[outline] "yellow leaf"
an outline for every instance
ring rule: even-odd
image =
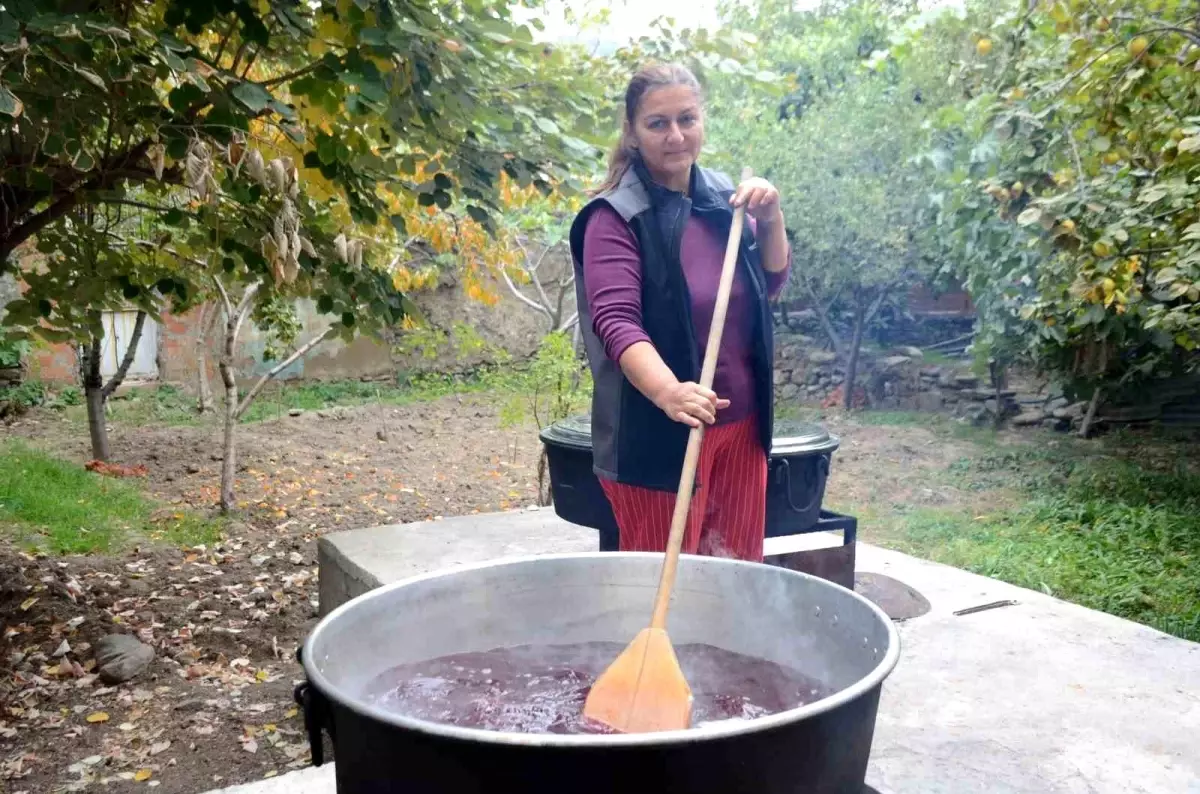
[[[22,602],[20,606],[21,611],[27,611],[40,599],[37,597],[31,597]]]
[[[269,673],[265,670],[260,670],[256,673],[255,678],[261,682],[265,682],[269,677]]]
[[[331,16],[323,14],[321,20],[316,27],[317,38],[343,43],[344,30],[343,26]]]
[[[110,718],[106,712],[95,712],[90,714],[86,718],[86,722],[95,724],[107,722]]]
[[[149,780],[152,776],[152,770],[145,768],[139,770],[135,773],[134,780],[137,782],[143,782]]]
[[[285,712],[285,719],[292,719],[298,716],[299,712],[298,708],[294,707]]]

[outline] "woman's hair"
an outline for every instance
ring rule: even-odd
[[[649,92],[655,89],[674,86],[686,86],[694,90],[701,99],[703,95],[702,87],[692,71],[679,63],[647,65],[637,72],[630,81],[625,92],[622,130],[619,140],[610,154],[606,176],[594,193],[603,193],[616,187],[631,164],[636,153],[628,138],[628,131],[632,128],[643,97]]]

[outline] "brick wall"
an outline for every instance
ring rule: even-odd
[[[366,338],[359,338],[347,344],[339,339],[327,340],[302,360],[296,362],[280,375],[281,379],[308,379],[323,380],[384,377],[395,371],[388,346]],[[159,328],[157,357],[159,382],[175,384],[189,390],[196,388],[199,362],[196,347],[202,317],[198,309],[182,315],[163,314]],[[63,385],[78,383],[78,365],[74,349],[67,345],[43,344],[35,346],[31,363],[31,376],[48,383]],[[263,362],[262,356],[267,340],[265,334],[250,322],[241,331],[236,364],[240,378],[245,379],[267,372],[275,362]],[[328,326],[329,318],[318,315],[312,302],[302,301],[297,306],[302,326],[300,340],[305,341]],[[207,342],[207,365],[210,382],[215,389],[218,376],[216,364],[222,346],[223,320],[219,319]]]

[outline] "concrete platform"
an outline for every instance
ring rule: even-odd
[[[929,613],[900,624],[902,651],[898,669],[885,681],[868,782],[883,794],[1200,794],[1200,646],[1124,620],[983,577],[860,543],[857,550],[857,570],[886,574],[916,589],[932,603]],[[380,584],[422,572],[513,555],[595,550],[596,532],[561,522],[548,510],[344,532],[324,537],[320,543],[322,612]],[[223,794],[332,794],[336,788],[327,767],[226,790]],[[768,541],[768,554],[841,543],[839,539],[814,535]],[[1004,600],[1018,603],[962,616],[955,611]]]

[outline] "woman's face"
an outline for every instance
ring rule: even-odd
[[[647,167],[656,180],[668,187],[679,190],[686,189],[691,168],[698,158],[703,142],[703,117],[699,98],[692,88],[680,85],[653,89],[643,96],[630,131],[633,144],[638,148]]]

